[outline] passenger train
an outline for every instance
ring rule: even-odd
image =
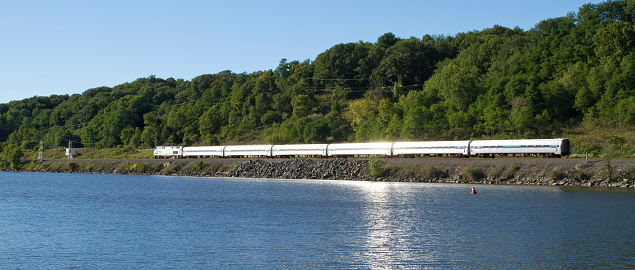
[[[441,156],[469,157],[474,156],[484,157],[507,156],[535,156],[558,157],[570,155],[570,144],[568,139],[564,138],[558,139],[493,140],[437,141],[402,142],[362,143],[316,144],[268,145],[241,145],[219,146],[157,146],[154,150],[154,158],[194,158],[223,157],[231,158],[250,157],[363,157],[372,155],[388,157]]]

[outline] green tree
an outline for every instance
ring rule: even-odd
[[[328,123],[325,119],[321,118],[311,122],[304,130],[303,135],[305,143],[322,143],[326,142],[327,138],[330,134],[330,128]]]
[[[212,135],[217,134],[220,130],[223,124],[223,119],[219,112],[220,106],[214,105],[207,110],[199,119],[199,127],[201,136]]]
[[[157,146],[157,136],[155,128],[152,126],[146,126],[142,132],[141,136],[141,140],[143,144],[144,145],[151,148]]]
[[[293,108],[293,115],[300,118],[307,116],[311,111],[314,105],[313,101],[309,95],[303,95],[298,95],[294,97],[291,101],[291,104]]]
[[[22,165],[22,161],[21,160],[24,155],[21,149],[18,147],[12,144],[9,143],[4,146],[3,153],[5,158],[9,163],[11,168],[15,170],[17,170],[21,169]]]
[[[471,59],[464,59],[451,62],[440,70],[440,72],[431,77],[429,81],[426,83],[425,87],[431,91],[438,91],[450,104],[461,110],[466,110],[471,103],[474,102],[481,92],[478,82],[481,72]]]
[[[422,85],[433,73],[438,56],[436,50],[415,38],[411,38],[406,40],[401,40],[386,50],[385,55],[378,68],[380,74],[375,74],[374,77],[380,75],[393,84],[404,88],[396,88],[399,89],[414,89],[422,87],[416,87],[412,85]],[[404,94],[397,91],[396,96]]]
[[[389,32],[390,33],[386,33],[379,37],[376,44],[381,47],[385,49],[386,49],[394,45],[399,41],[401,40],[400,38],[396,37],[393,33]]]
[[[534,122],[534,117],[530,101],[521,97],[515,97],[512,101],[512,109],[509,118],[511,128],[517,133],[517,137],[522,137],[522,135],[535,129]]]
[[[596,35],[592,37],[596,45],[595,48],[596,55],[605,61],[611,58],[614,59],[619,59],[633,51],[633,47],[635,46],[635,24],[623,21],[614,21],[605,27],[598,29]]]
[[[338,44],[318,55],[314,63],[314,77],[322,80],[316,80],[316,84],[333,87],[340,85],[351,88],[362,89],[366,89],[369,83],[368,79],[371,75],[372,69],[364,67],[370,50],[375,45],[370,43],[361,42],[355,43]]]

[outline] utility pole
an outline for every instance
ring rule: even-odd
[[[41,163],[43,160],[43,140],[40,140],[39,149],[38,159]]]
[[[68,159],[73,159],[72,141],[70,140],[69,139],[69,144],[68,149],[69,153],[68,154]]]

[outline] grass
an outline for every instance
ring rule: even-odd
[[[79,159],[153,159],[153,149],[136,149],[128,147],[115,147],[117,148],[100,149],[86,148],[76,149],[74,158]],[[43,160],[60,159],[67,159],[64,148],[57,148],[53,149],[48,149],[43,152]],[[28,150],[23,150],[24,154],[23,159],[32,160],[37,160],[38,155],[38,151]]]
[[[586,153],[589,153],[589,158],[598,158],[603,157],[608,154],[615,158],[635,158],[635,131],[627,127],[603,127],[603,124],[599,123],[596,125],[585,128],[581,127],[566,130],[562,137],[568,137],[571,143],[572,153],[571,157],[581,158],[586,157]]]
[[[125,161],[127,162],[123,162],[118,165],[117,166],[117,171],[131,173],[145,173],[149,171],[150,167],[147,162],[131,162]]]
[[[46,160],[42,162],[35,160],[21,162],[24,170],[71,172],[110,172],[128,174],[142,174],[153,173],[176,174],[180,173],[189,174],[196,174],[200,172],[217,173],[223,173],[235,171],[240,162],[209,161],[199,160],[150,160],[146,161],[140,160],[125,160],[121,159],[103,160],[75,159],[71,160],[61,159],[57,160]],[[8,170],[8,163],[0,160],[0,169]]]

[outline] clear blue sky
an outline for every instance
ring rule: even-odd
[[[92,1],[34,1],[3,1],[0,5],[0,103],[37,96],[81,93],[88,89],[101,86],[113,86],[152,75],[162,78],[180,78],[189,80],[199,75],[229,70],[238,73],[275,69],[281,59],[296,60],[315,59],[317,55],[336,44],[361,41],[374,42],[384,33],[391,32],[401,38],[416,37],[420,38],[426,34],[454,36],[458,33],[485,29],[497,24],[512,28],[517,26],[527,31],[544,19],[566,16],[568,12],[576,12],[584,3],[599,3],[604,1],[558,0],[512,1],[508,0],[387,1],[383,0],[285,1],[138,1],[130,0]]]

